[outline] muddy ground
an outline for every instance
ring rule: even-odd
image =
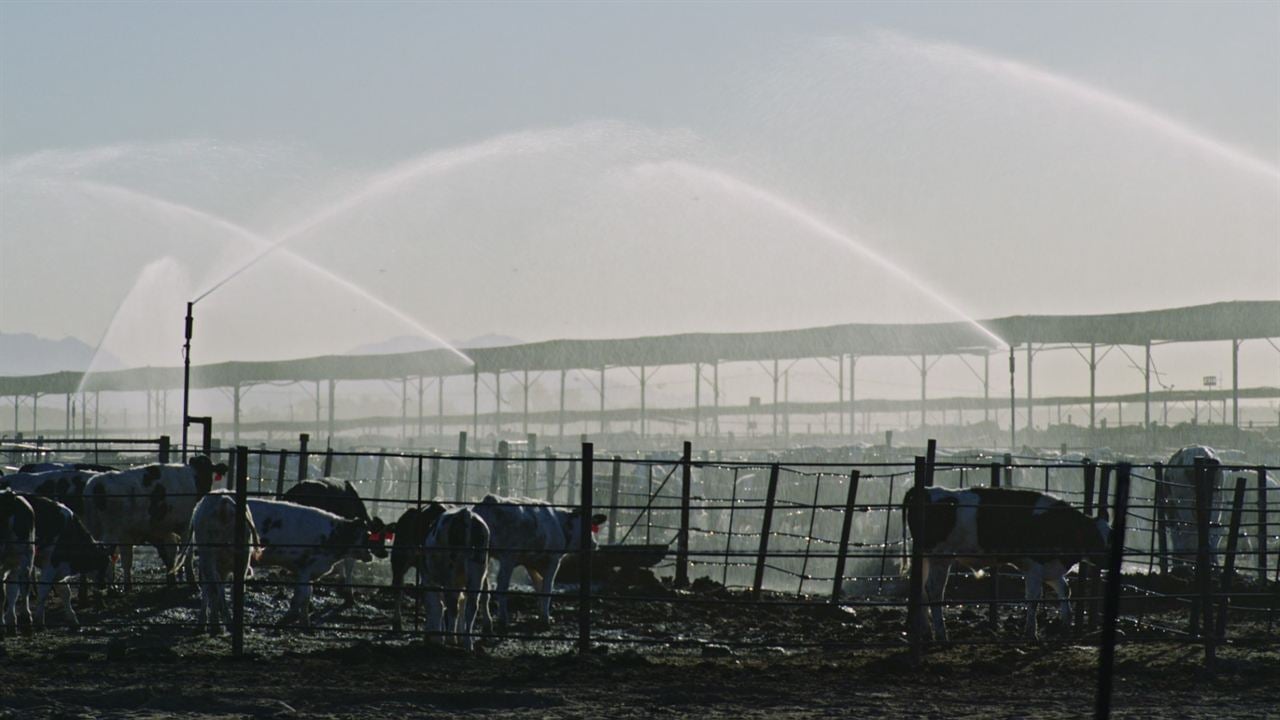
[[[54,626],[33,635],[6,638],[0,664],[0,717],[287,717],[429,717],[447,714],[551,718],[672,716],[679,717],[1079,717],[1092,713],[1096,683],[1096,634],[1065,634],[1050,625],[1045,642],[1034,646],[1016,641],[1022,613],[1015,605],[1005,609],[998,631],[987,627],[985,607],[951,609],[947,619],[956,644],[928,649],[921,667],[913,668],[903,637],[903,612],[897,608],[724,605],[614,599],[601,601],[593,616],[598,649],[584,658],[571,651],[577,623],[573,597],[556,598],[551,628],[529,620],[535,607],[527,597],[512,604],[519,617],[507,639],[488,638],[475,656],[423,643],[415,632],[390,632],[388,591],[363,591],[358,608],[325,617],[340,601],[330,588],[316,593],[321,626],[310,632],[272,627],[288,604],[285,589],[265,586],[272,579],[265,573],[249,594],[247,613],[256,626],[247,634],[245,659],[231,659],[227,636],[211,638],[191,627],[195,597],[188,588],[144,587],[127,596],[94,597],[80,612],[83,630]],[[1122,626],[1128,642],[1118,650],[1114,706],[1120,717],[1280,717],[1280,626],[1269,631],[1265,612],[1234,615],[1231,636],[1240,643],[1220,648],[1216,673],[1203,672],[1201,647],[1178,641],[1186,612],[1151,605]],[[630,598],[676,598],[668,588],[643,577],[614,582],[613,591]],[[703,581],[679,599],[742,601],[743,596]]]

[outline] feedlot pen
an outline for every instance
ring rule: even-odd
[[[553,597],[551,627],[537,620],[536,594],[517,570],[509,629],[480,639],[481,653],[529,672],[530,657],[559,656],[577,650],[650,669],[653,662],[697,663],[725,657],[736,663],[802,667],[796,687],[822,674],[824,658],[858,658],[903,674],[922,664],[976,663],[993,671],[1024,669],[1039,663],[1096,667],[1099,646],[1109,647],[1105,590],[1118,592],[1113,636],[1121,657],[1140,657],[1147,667],[1173,664],[1188,671],[1217,662],[1220,671],[1273,677],[1280,664],[1280,524],[1274,520],[1280,499],[1266,476],[1277,477],[1277,468],[1222,466],[1221,487],[1210,499],[1220,538],[1204,559],[1175,557],[1169,548],[1176,522],[1163,512],[1171,495],[1165,467],[1026,462],[942,463],[927,453],[910,463],[794,464],[695,460],[688,444],[666,457],[595,456],[589,444],[580,456],[488,457],[373,452],[313,454],[247,449],[212,454],[242,472],[244,495],[272,498],[304,477],[327,475],[352,481],[372,515],[391,523],[407,508],[432,501],[472,503],[491,492],[607,514],[584,587],[580,557],[567,557]],[[1123,572],[1109,585],[1109,572],[1085,564],[1070,577],[1075,627],[1059,626],[1055,599],[1049,591],[1040,605],[1041,644],[1029,645],[1021,636],[1024,614],[1022,577],[1011,569],[980,579],[954,572],[946,597],[949,645],[929,644],[906,623],[912,547],[903,527],[903,497],[915,483],[946,487],[993,485],[1049,491],[1091,514],[1124,508]],[[357,606],[342,609],[335,576],[318,584],[310,629],[280,624],[292,594],[292,582],[273,568],[258,568],[244,589],[243,654],[263,658],[359,659],[458,656],[459,650],[423,647],[422,616],[411,575],[406,578],[405,630],[394,632],[387,560],[357,564]],[[169,586],[152,552],[143,551],[131,593],[91,591],[89,601],[77,603],[81,629],[65,628],[57,602],[51,601],[48,629],[4,639],[9,658],[118,659],[206,662],[231,655],[231,638],[205,636],[195,624],[197,594],[185,584]],[[124,466],[152,461],[169,451],[163,439],[153,446],[67,445],[41,455],[41,460],[107,460]]]

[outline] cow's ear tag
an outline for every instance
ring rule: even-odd
[[[221,482],[223,479],[223,474],[219,473],[215,473],[214,478],[214,482]]]
[[[598,534],[601,528],[601,524],[592,524],[591,529],[592,527],[592,533],[594,534]]]
[[[383,537],[386,541],[390,542],[394,541],[395,533],[383,533]]]

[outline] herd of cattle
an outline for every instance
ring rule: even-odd
[[[214,488],[228,468],[198,455],[185,464],[153,464],[122,470],[90,465],[32,465],[0,478],[0,567],[5,583],[4,625],[13,630],[20,612],[30,624],[29,595],[36,593],[35,625],[42,624],[49,592],[57,586],[70,624],[77,624],[67,580],[76,576],[114,582],[115,560],[121,560],[125,593],[132,585],[132,546],[154,545],[172,583],[183,573],[200,587],[199,625],[214,633],[233,622],[226,595],[237,568],[277,567],[290,576],[294,591],[284,622],[310,627],[312,582],[337,570],[344,579],[344,606],[355,603],[352,580],[355,563],[389,556],[395,601],[394,630],[402,630],[401,610],[406,572],[414,567],[425,593],[428,632],[435,639],[453,639],[471,649],[478,617],[490,631],[489,595],[496,599],[500,624],[511,622],[506,600],[515,568],[524,567],[536,587],[542,622],[549,623],[553,585],[563,557],[580,549],[606,519],[530,500],[489,496],[473,506],[449,507],[436,503],[406,509],[393,524],[370,516],[351,483],[334,479],[300,481],[279,499],[249,498],[243,521],[248,543],[235,543],[237,506],[232,492]],[[1099,561],[1111,540],[1107,517],[1091,517],[1052,495],[1024,489],[930,487],[917,517],[911,510],[916,497],[910,492],[902,505],[907,526],[923,552],[922,612],[931,613],[934,637],[946,640],[942,609],[949,572],[956,563],[976,569],[1011,563],[1025,574],[1026,636],[1036,637],[1036,608],[1047,584],[1056,592],[1063,624],[1071,621],[1067,575],[1081,560]],[[1197,458],[1216,464],[1213,450],[1198,446],[1182,449],[1170,459],[1162,510],[1171,525],[1171,552],[1188,558],[1196,551],[1193,468]],[[1213,472],[1214,489],[1221,485],[1221,472]],[[495,583],[490,580],[489,564],[496,564]],[[1215,510],[1213,527],[1223,526]]]
[[[228,468],[197,455],[184,464],[152,464],[121,470],[91,465],[31,464],[0,478],[0,571],[5,583],[4,625],[15,632],[21,615],[27,624],[42,625],[48,593],[58,587],[69,623],[78,625],[67,580],[77,576],[113,583],[115,560],[121,560],[125,593],[132,587],[132,547],[139,544],[154,545],[166,570],[167,583],[176,584],[181,573],[198,583],[201,598],[198,625],[216,633],[233,619],[225,596],[239,564],[247,577],[255,566],[280,568],[290,575],[295,593],[282,622],[311,626],[310,603],[313,581],[339,570],[345,581],[344,604],[354,604],[352,579],[355,563],[390,556],[396,599],[395,630],[401,630],[401,599],[405,573],[415,567],[426,593],[427,628],[432,639],[456,639],[470,650],[481,607],[489,631],[488,594],[496,595],[501,623],[509,622],[506,600],[513,570],[522,566],[541,587],[541,619],[550,622],[550,594],[563,557],[582,548],[585,521],[578,509],[564,510],[536,501],[488,496],[472,507],[446,507],[437,503],[407,509],[393,525],[371,517],[350,482],[333,479],[300,481],[279,499],[249,498],[243,521],[248,543],[235,543],[237,505],[231,491],[214,488]],[[497,588],[490,588],[487,570],[491,559],[497,562]],[[598,514],[589,520],[593,532],[607,517]],[[28,605],[33,586],[37,597],[34,619]]]

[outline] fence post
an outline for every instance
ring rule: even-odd
[[[489,493],[497,495],[507,495],[502,485],[501,481],[508,448],[507,440],[499,441],[499,446],[498,451],[494,454],[493,459],[489,489]]]
[[[831,599],[832,603],[839,603],[842,595],[842,589],[853,516],[860,477],[860,471],[855,469],[850,471],[849,483],[843,517],[839,547],[833,583]]]
[[[237,446],[236,451],[235,476],[235,493],[234,545],[235,551],[232,596],[232,618],[233,624],[232,651],[233,657],[239,658],[243,656],[244,638],[244,612],[245,578],[249,553],[246,522],[247,512],[248,448],[244,446]]]
[[[922,656],[923,632],[927,626],[924,614],[927,610],[922,606],[923,584],[923,538],[926,534],[925,525],[925,512],[927,468],[926,457],[916,456],[915,461],[915,471],[910,496],[909,511],[911,516],[908,524],[914,526],[914,530],[911,534],[911,554],[909,594],[907,608],[907,626],[910,640],[912,663],[919,665]]]
[[[1097,626],[1101,618],[1103,588],[1100,568],[1095,567],[1090,571],[1091,579],[1089,585],[1089,621],[1091,626]],[[1111,477],[1114,469],[1113,465],[1109,463],[1103,463],[1100,467],[1101,472],[1099,477],[1097,493],[1097,515],[1109,519],[1109,498]]]
[[[1075,613],[1074,624],[1077,629],[1083,628],[1086,620],[1086,607],[1089,603],[1087,597],[1093,593],[1093,580],[1096,568],[1091,565],[1087,565],[1082,567],[1078,575],[1077,587],[1083,591],[1077,594],[1083,596],[1081,600],[1075,604]],[[1082,463],[1084,491],[1084,512],[1087,517],[1094,518],[1096,467],[1090,458],[1085,458]]]
[[[765,509],[760,531],[760,539],[752,591],[753,599],[758,601],[761,593],[766,561],[780,469],[779,464],[775,462],[770,466],[770,476],[767,489]]]
[[[617,527],[619,523],[620,513],[618,509],[621,468],[621,458],[615,454],[612,461],[612,467],[609,511],[608,544],[612,545],[615,541]]]
[[[1156,487],[1155,495],[1157,535],[1160,571],[1162,575],[1167,575],[1169,571],[1168,556],[1168,501],[1167,488],[1165,484],[1165,469],[1162,463],[1154,463],[1154,470]]]
[[[1267,473],[1265,466],[1257,466],[1256,473],[1258,528],[1257,534],[1258,544],[1257,566],[1259,582],[1265,587],[1268,567],[1267,558],[1268,522],[1267,515],[1268,510]]]
[[[578,614],[579,624],[578,649],[580,653],[590,652],[591,618],[592,549],[593,481],[593,444],[585,441],[582,446],[582,489],[580,503],[581,521],[580,525],[579,600]]]
[[[439,492],[440,467],[441,463],[440,456],[437,454],[430,457],[430,498],[434,501],[440,497]]]
[[[308,455],[308,450],[309,434],[302,432],[299,436],[299,448],[298,483],[307,479],[308,465],[309,460]]]
[[[1000,576],[999,567],[993,567],[991,573],[991,601],[988,608],[988,625],[993,630],[997,630],[999,626],[1000,596]],[[993,462],[990,466],[990,473],[991,487],[1000,489],[1002,471],[999,463]],[[1079,604],[1076,605],[1079,613]]]
[[[554,505],[557,480],[556,473],[556,460],[554,451],[549,447],[545,449],[546,475],[546,501],[550,504]]]
[[[1013,457],[1011,453],[1006,453],[1003,455],[1004,477],[1004,487],[1010,488],[1014,487],[1013,478]]]
[[[1109,718],[1113,682],[1116,627],[1119,611],[1120,591],[1123,580],[1122,569],[1131,468],[1128,463],[1122,463],[1116,468],[1115,521],[1111,527],[1110,546],[1104,604],[1104,614],[1099,661],[1098,688],[1095,707],[1095,718]]]
[[[732,480],[728,527],[726,534],[724,561],[722,573],[722,585],[728,586],[728,573],[732,556],[732,547],[739,475],[739,468],[735,467],[732,471]]]
[[[384,488],[384,474],[387,448],[380,448],[378,458],[375,474],[374,495],[372,502],[375,517],[380,515]]]
[[[1237,480],[1234,491],[1230,524],[1223,570],[1221,593],[1218,608],[1216,629],[1219,641],[1225,641],[1231,588],[1235,571],[1236,557],[1247,479],[1241,475]]]
[[[1203,458],[1196,458],[1194,471],[1197,530],[1196,585],[1198,589],[1198,597],[1194,598],[1191,610],[1190,632],[1194,635],[1199,634],[1204,642],[1205,661],[1206,667],[1212,668],[1215,660],[1216,650],[1214,646],[1215,634],[1212,628],[1211,614],[1211,565],[1212,561],[1209,544],[1210,506],[1212,502],[1212,479]]]
[[[323,474],[325,478],[332,477],[333,471],[333,458],[334,458],[332,446],[327,446],[325,452],[323,468]]]
[[[466,431],[460,431],[458,436],[457,465],[455,476],[455,502],[460,504],[464,502],[467,470],[467,463],[465,459],[467,451],[467,435]]]
[[[169,435],[163,435],[159,438],[158,461],[161,464],[166,464],[169,462],[171,451],[171,440]]]
[[[691,485],[691,460],[692,450],[690,441],[684,441],[681,463],[682,480],[681,489],[680,525],[677,541],[677,550],[676,573],[674,586],[678,588],[688,587],[689,581],[688,577]]]
[[[275,498],[278,500],[282,498],[284,493],[284,484],[288,452],[285,448],[279,451]]]
[[[521,463],[522,475],[524,487],[523,493],[525,497],[534,498],[537,473],[537,433],[526,433],[526,445],[525,462]]]
[[[936,460],[936,451],[937,443],[936,439],[931,438],[927,440],[925,459],[925,483],[926,487],[932,487],[934,483],[934,467]]]

